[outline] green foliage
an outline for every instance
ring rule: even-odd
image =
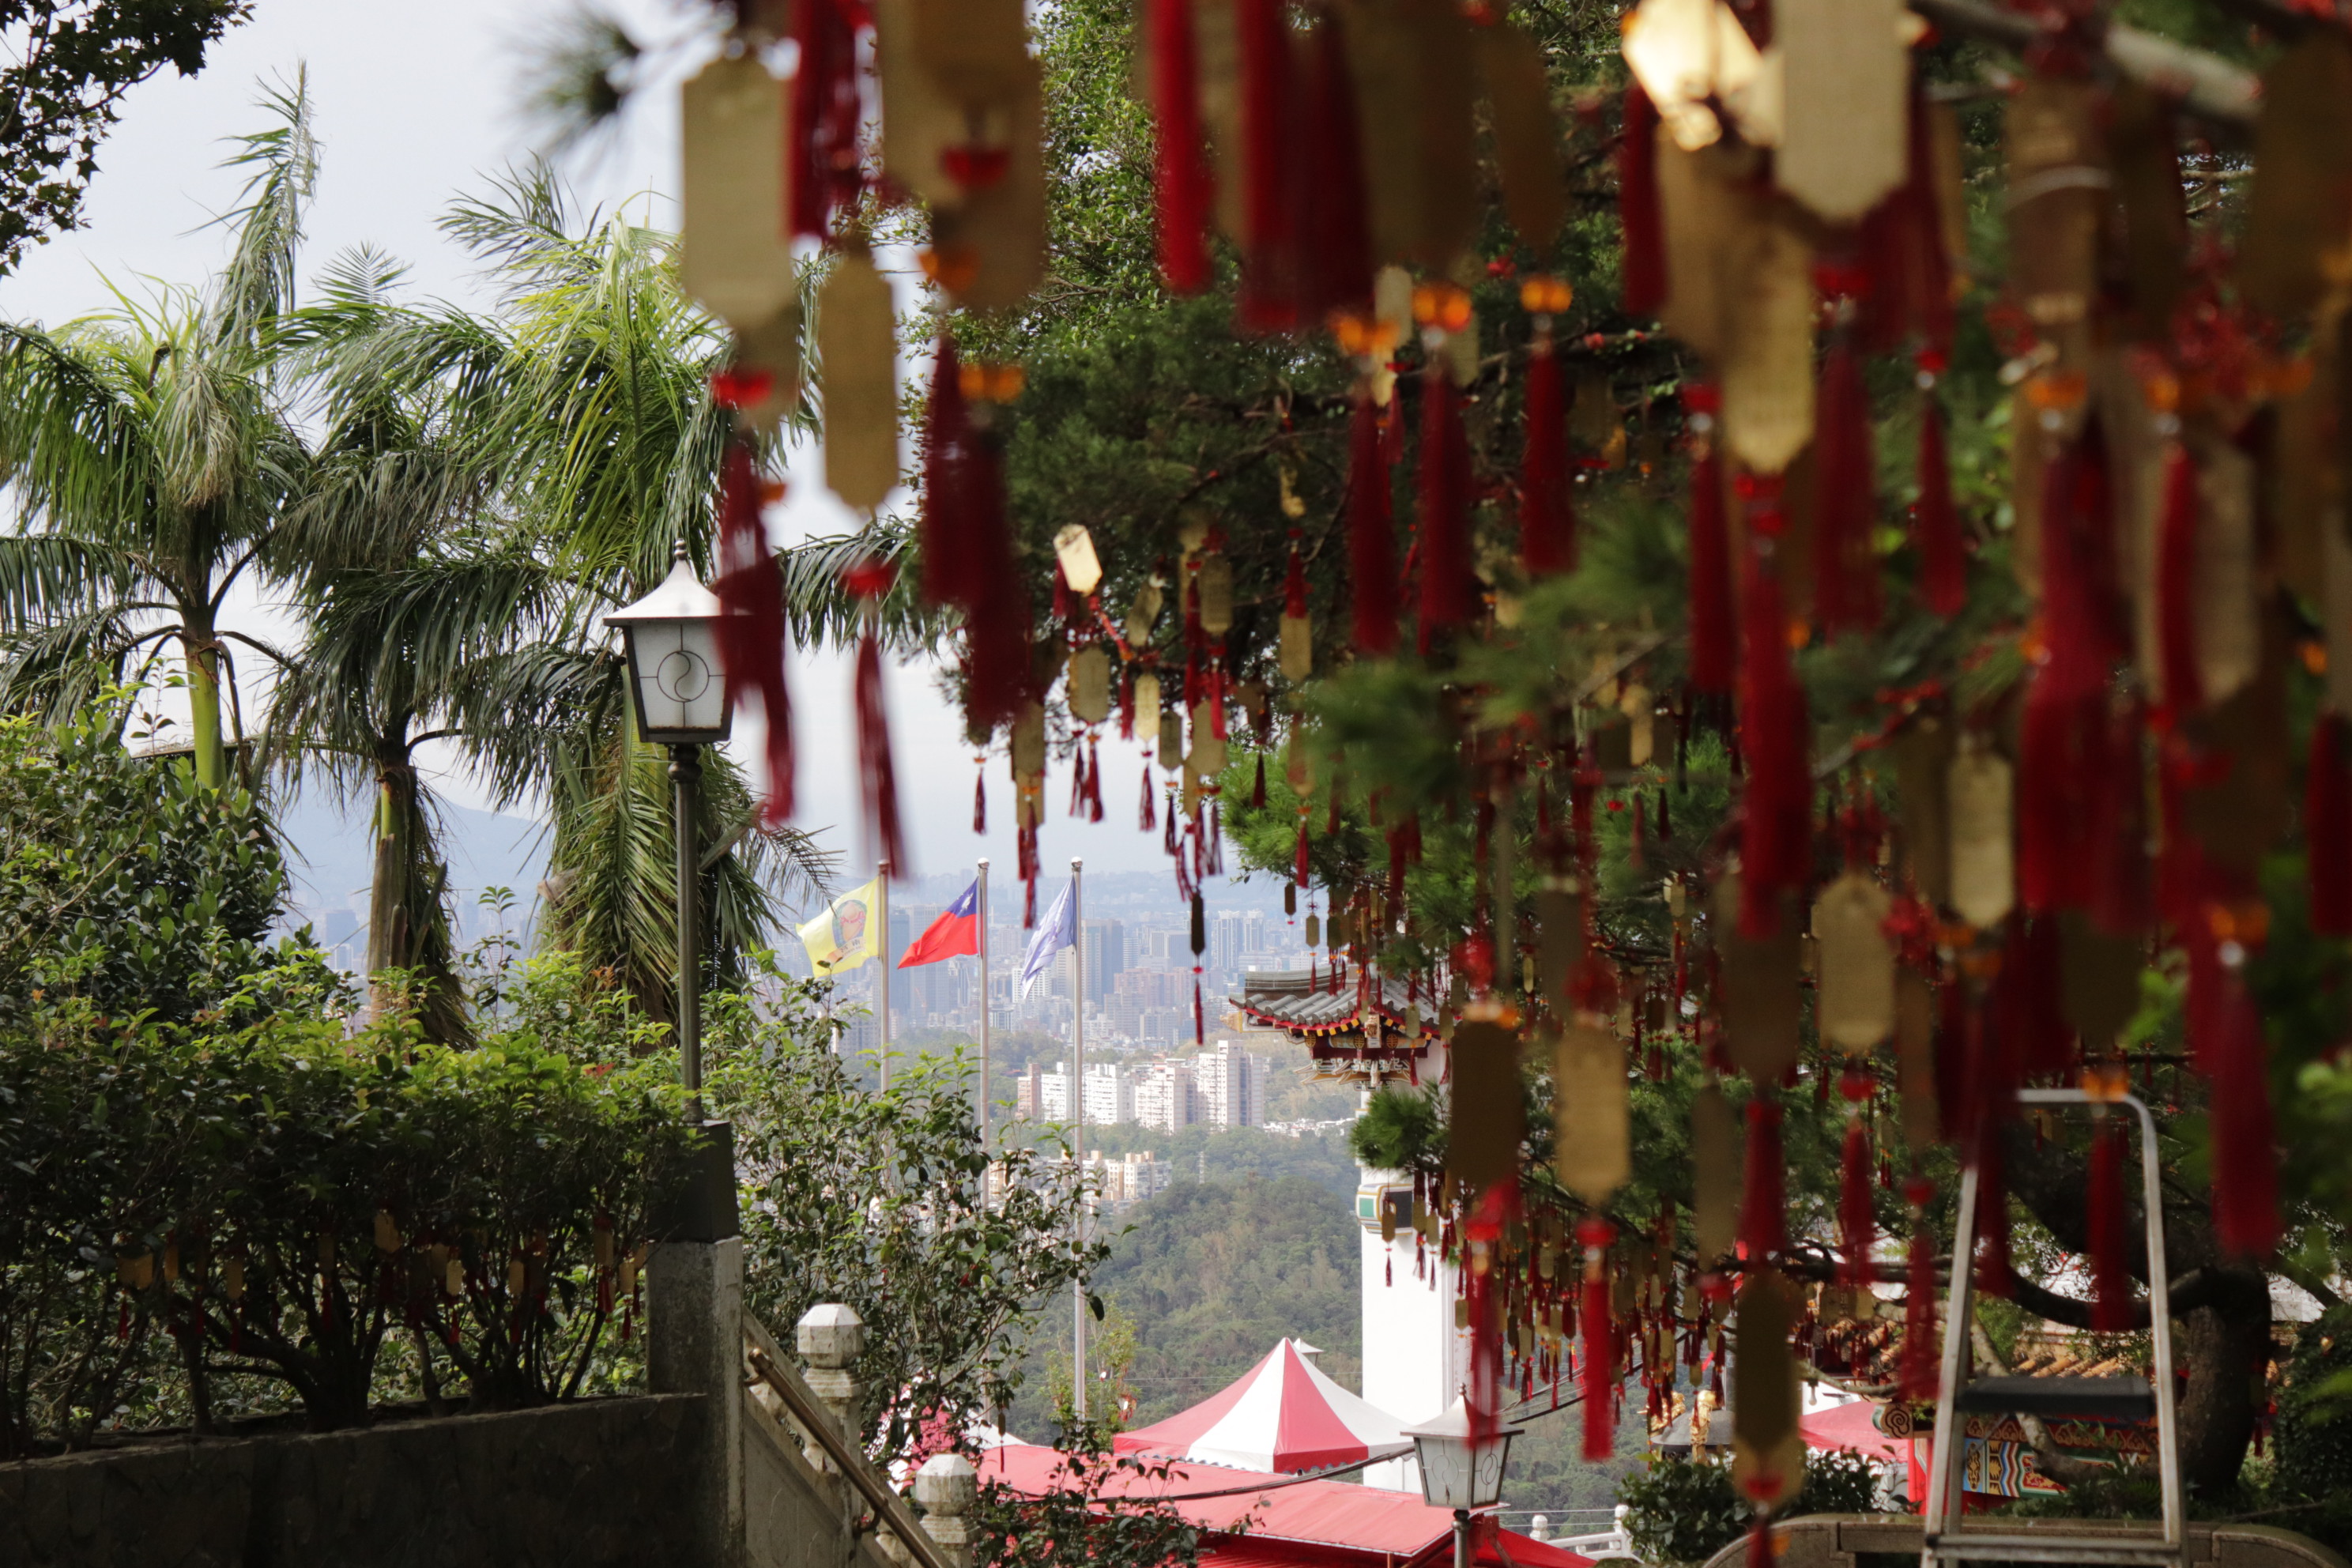
[[[1752,1513],[1735,1486],[1728,1463],[1653,1456],[1643,1469],[1622,1481],[1618,1500],[1628,1507],[1627,1526],[1643,1562],[1695,1568],[1739,1538],[1749,1528]],[[1872,1467],[1860,1456],[1843,1449],[1807,1453],[1803,1484],[1790,1506],[1775,1517],[1792,1519],[1816,1514],[1851,1514],[1874,1511]]]
[[[2337,1306],[2302,1329],[2279,1377],[2273,1436],[2275,1444],[2273,1479],[2280,1491],[2310,1500],[2328,1500],[2340,1494],[2352,1472],[2352,1308]]]
[[[1104,1244],[1074,1240],[1080,1194],[1033,1150],[1007,1150],[992,1173],[972,1113],[969,1065],[961,1057],[900,1058],[887,1091],[861,1089],[831,1050],[816,986],[772,972],[777,1001],[763,1009],[740,994],[713,996],[711,1103],[736,1125],[738,1170],[745,1186],[746,1303],[782,1336],[810,1306],[842,1301],[866,1321],[867,1349],[856,1370],[866,1390],[866,1434],[897,1453],[936,1415],[1002,1407],[1014,1394],[1034,1302],[1057,1300],[1104,1256]]]
[[[12,270],[26,249],[56,232],[77,227],[89,179],[98,171],[98,146],[115,122],[124,94],[169,65],[183,78],[201,70],[209,46],[251,13],[250,0],[7,0],[0,5],[0,25],[14,40],[10,61],[0,72],[0,100],[8,132],[0,142],[0,271]]]
[[[126,705],[112,696],[52,730],[22,719],[0,718],[0,1026],[23,1027],[37,1010],[76,1007],[98,1018],[147,1017],[180,1025],[245,994],[246,982],[271,963],[263,942],[282,904],[286,871],[269,824],[250,795],[202,789],[184,763],[135,757],[121,742]]]

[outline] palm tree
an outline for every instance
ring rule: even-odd
[[[221,219],[236,236],[230,261],[202,293],[171,291],[145,305],[117,292],[118,309],[47,331],[27,325],[0,325],[0,479],[15,486],[23,509],[22,531],[0,539],[0,618],[7,633],[0,703],[50,713],[69,710],[104,684],[144,678],[174,642],[185,661],[196,777],[211,788],[226,783],[221,685],[235,682],[231,642],[276,652],[219,623],[230,589],[250,571],[278,576],[300,550],[287,530],[286,499],[302,488],[312,458],[282,399],[282,331],[294,303],[294,264],[317,163],[306,84],[300,77],[262,98],[276,124],[241,138],[226,166],[251,170],[239,206]]]

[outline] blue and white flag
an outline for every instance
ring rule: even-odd
[[[1066,887],[1030,941],[1023,967],[1021,992],[1025,997],[1034,982],[1058,952],[1074,945],[1076,939],[1075,889],[1075,879]]]

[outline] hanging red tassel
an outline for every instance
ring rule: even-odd
[[[851,574],[853,591],[865,600],[864,625],[857,648],[855,679],[855,709],[857,721],[861,784],[866,827],[872,844],[888,862],[893,877],[903,880],[912,875],[901,826],[896,780],[883,695],[881,662],[876,629],[876,601],[896,572],[888,563],[877,563]]]
[[[1975,1261],[1977,1290],[1983,1295],[2006,1299],[2013,1294],[2008,1211],[1999,1118],[1988,1114],[1976,1132],[1974,1162],[1978,1178],[1976,1223],[1978,1229],[1978,1247]],[[1955,1259],[1955,1269],[1963,1266],[1962,1260]]]
[[[1696,383],[1685,388],[1685,401],[1693,432],[1695,458],[1690,481],[1689,524],[1690,587],[1689,632],[1691,687],[1702,693],[1729,695],[1734,685],[1735,641],[1730,547],[1721,475],[1712,434],[1721,398],[1717,387]]]
[[[1169,289],[1179,293],[1196,293],[1207,286],[1210,273],[1208,230],[1211,208],[1210,174],[1203,153],[1193,0],[1147,0],[1145,11],[1152,108],[1158,129],[1155,163],[1155,189],[1160,268]]]
[[[1336,17],[1317,16],[1301,57],[1305,79],[1302,110],[1306,125],[1300,154],[1304,166],[1300,188],[1299,317],[1306,323],[1327,321],[1339,315],[1368,315],[1371,303],[1372,264],[1357,96],[1345,38]]]
[[[1825,639],[1845,631],[1871,631],[1877,626],[1880,607],[1872,537],[1876,521],[1874,454],[1867,398],[1849,332],[1833,332],[1820,374],[1814,451],[1812,557],[1815,570],[1814,613]],[[1824,268],[1831,288],[1842,291],[1853,281],[1835,269]]]
[[[1759,1092],[1748,1102],[1746,1112],[1747,1135],[1740,1214],[1739,1253],[1748,1268],[1759,1268],[1787,1249],[1785,1188],[1780,1107],[1768,1093]]]
[[[1142,773],[1139,825],[1140,830],[1149,833],[1155,830],[1154,790],[1150,764],[1147,762]]]
[[[1563,371],[1548,326],[1539,330],[1528,369],[1525,415],[1526,433],[1520,478],[1521,558],[1525,569],[1534,577],[1573,572],[1576,564],[1575,519],[1570,491],[1570,469]]]
[[[1850,1285],[1867,1286],[1875,1279],[1872,1258],[1876,1237],[1872,1193],[1872,1155],[1867,1127],[1850,1075],[1842,1089],[1851,1103],[1843,1144],[1839,1209],[1841,1237],[1840,1281]],[[1859,1090],[1865,1100],[1870,1091],[1866,1076]]]
[[[2278,1241],[2277,1162],[2268,1079],[2267,1050],[2260,1012],[2245,985],[2242,970],[2223,961],[2214,1016],[2211,1063],[2212,1207],[2217,1238],[2225,1251],[2242,1258],[2263,1260],[2274,1251]]]
[[[1394,653],[1398,643],[1398,576],[1394,552],[1391,467],[1381,448],[1380,416],[1368,391],[1360,387],[1354,397],[1351,415],[1348,513],[1353,640],[1358,653],[1371,658]]]
[[[1242,205],[1244,231],[1239,314],[1244,327],[1260,331],[1284,331],[1298,323],[1295,206],[1289,158],[1299,141],[1290,121],[1297,96],[1293,81],[1293,47],[1281,0],[1233,0],[1233,18],[1236,45],[1241,142]]]
[[[1086,810],[1087,797],[1087,759],[1083,745],[1074,746],[1071,790],[1066,814],[1073,817],[1083,817]]]
[[[1614,1349],[1606,1252],[1616,1233],[1608,1220],[1591,1215],[1579,1223],[1578,1238],[1584,1253],[1580,1316],[1583,1338],[1580,1378],[1582,1399],[1582,1456],[1588,1461],[1606,1460],[1613,1455],[1615,1370],[1613,1361]]]
[[[1264,809],[1266,805],[1266,779],[1265,758],[1262,752],[1256,757],[1253,787],[1248,805],[1255,809]]]
[[[937,346],[924,440],[924,497],[919,533],[923,559],[923,596],[929,605],[963,610],[968,643],[966,672],[968,715],[984,723],[1003,721],[1016,712],[1028,687],[1028,596],[1020,583],[1005,515],[1000,464],[992,442],[976,426],[961,388],[960,363],[952,337],[943,332]]]
[[[1940,1374],[1937,1322],[1936,1247],[1925,1210],[1936,1193],[1932,1181],[1916,1174],[1907,1180],[1903,1192],[1910,1212],[1911,1235],[1906,1268],[1904,1335],[1899,1373],[1904,1398],[1916,1402],[1935,1399]]]
[[[1760,1510],[1753,1514],[1748,1540],[1747,1568],[1776,1568],[1769,1514]]]
[[[730,437],[722,459],[720,498],[720,574],[713,587],[721,609],[719,646],[730,706],[744,707],[754,695],[766,721],[765,790],[760,812],[763,826],[775,829],[790,819],[793,810],[794,784],[791,715],[784,665],[786,630],[782,574],[769,551],[761,513],[761,490],[751,445],[739,435]]]
[[[1948,618],[1959,613],[1966,604],[1966,557],[1959,520],[1951,489],[1945,419],[1931,386],[1922,392],[1916,475],[1919,496],[1913,509],[1914,543],[1918,554],[1922,596],[1932,614]]]
[[[2125,1205],[2121,1171],[2121,1142],[2115,1117],[2103,1105],[2095,1110],[2086,1205],[2089,1253],[2093,1289],[2093,1329],[2101,1332],[2121,1332],[2131,1327],[2131,1293],[2126,1271]]]
[[[856,205],[864,184],[858,134],[863,119],[857,56],[857,17],[848,0],[806,0],[793,8],[793,29],[799,62],[791,97],[793,123],[786,179],[793,237],[830,241],[833,215]]]
[[[1439,636],[1469,621],[1475,613],[1476,596],[1469,529],[1470,478],[1469,455],[1460,411],[1460,397],[1440,356],[1433,356],[1421,376],[1423,418],[1420,447],[1418,485],[1420,510],[1418,542],[1420,586],[1416,646],[1425,655]]]
[[[1791,668],[1789,631],[1776,556],[1783,522],[1777,475],[1742,479],[1748,500],[1748,546],[1739,686],[1739,741],[1748,769],[1742,805],[1742,927],[1750,936],[1768,936],[1778,927],[1782,892],[1801,889],[1807,875],[1811,828],[1811,783],[1808,761],[1810,725],[1803,691]]]
[[[1666,299],[1667,268],[1656,165],[1655,139],[1659,120],[1655,108],[1639,82],[1629,80],[1623,100],[1621,138],[1616,154],[1622,254],[1621,303],[1627,315],[1654,317]]]
[[[1179,857],[1179,816],[1178,804],[1174,791],[1170,790],[1162,814],[1163,851],[1171,858]]]
[[[2176,441],[2168,453],[2158,532],[2158,624],[2160,668],[2166,710],[2175,716],[2193,711],[2202,705],[2201,679],[2196,653],[2193,610],[2200,506],[2195,466],[2185,447]]]
[[[2311,926],[2317,934],[2336,937],[2352,935],[2352,765],[2347,765],[2347,746],[2352,746],[2352,726],[2342,714],[2323,710],[2314,724],[2307,766],[2305,819]]]
[[[987,823],[984,762],[980,775],[976,778],[973,807],[972,830],[977,835],[985,835]]]
[[[1101,788],[1101,765],[1097,738],[1090,734],[1087,739],[1087,820],[1098,823],[1104,820],[1105,815]]]

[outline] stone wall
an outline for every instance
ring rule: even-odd
[[[705,1416],[700,1394],[666,1394],[568,1404],[523,1412],[400,1422],[349,1432],[142,1447],[0,1465],[0,1568],[583,1568],[677,1561],[667,1544],[688,1538]]]

